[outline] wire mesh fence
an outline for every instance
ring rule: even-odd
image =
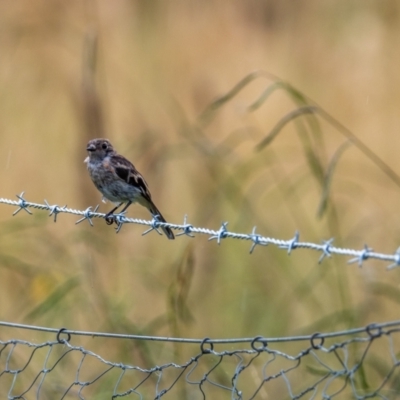
[[[187,339],[72,331],[65,329],[54,329],[0,322],[1,326],[45,331],[52,339],[39,343],[16,339],[0,340],[0,391],[10,399],[115,399],[119,398],[156,399],[164,398],[189,399],[365,399],[373,398],[396,399],[400,394],[399,358],[400,320],[381,324],[375,324],[352,330],[305,336],[274,338],[261,337],[234,339]],[[112,340],[124,340],[131,344],[131,351],[120,357],[128,361],[110,360],[103,355],[111,345]],[[151,354],[143,355],[143,342],[156,348],[157,363],[151,360]],[[83,336],[91,336],[91,340],[85,347],[73,344]],[[96,352],[89,350],[100,337],[105,340]],[[163,358],[167,358],[169,362],[159,363]]]

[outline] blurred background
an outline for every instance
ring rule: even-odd
[[[354,134],[396,174],[400,174],[399,150],[400,144],[400,53],[397,49],[400,26],[400,4],[396,1],[315,1],[302,2],[262,0],[209,2],[192,0],[156,1],[34,1],[0,2],[0,197],[13,199],[24,190],[26,200],[83,209],[100,204],[100,212],[107,212],[112,204],[101,204],[101,195],[94,189],[84,165],[86,142],[95,137],[108,137],[118,151],[130,159],[146,179],[156,204],[169,222],[182,223],[186,213],[191,224],[216,230],[226,220],[230,231],[249,233],[253,229],[266,236],[289,240],[298,229],[301,240],[319,243],[334,236],[334,244],[360,250],[366,243],[378,252],[393,253],[400,244],[399,180],[393,179],[357,145],[349,141],[338,126],[314,113],[291,119],[267,146],[257,147],[286,115],[313,101]],[[344,329],[398,318],[400,270],[387,271],[385,263],[370,260],[360,268],[337,255],[318,264],[319,254],[300,249],[288,256],[283,249],[258,247],[249,255],[250,243],[226,240],[219,245],[205,236],[179,237],[172,242],[154,232],[142,237],[143,226],[125,225],[119,234],[101,220],[75,225],[76,216],[60,214],[56,223],[45,212],[33,210],[33,217],[23,212],[12,218],[13,207],[0,204],[0,320],[81,330],[200,338],[204,337],[281,336]],[[107,347],[105,358],[138,351],[134,344],[124,342]],[[149,219],[146,209],[131,205],[127,216]],[[2,329],[2,340],[16,334]]]

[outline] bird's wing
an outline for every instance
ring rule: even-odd
[[[147,183],[131,162],[124,157],[120,155],[114,155],[112,159],[112,163],[115,167],[115,172],[118,177],[129,184],[135,187],[140,189],[144,198],[150,202],[151,202],[151,195]]]

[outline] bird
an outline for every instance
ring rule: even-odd
[[[148,209],[152,215],[160,222],[167,222],[153,202],[147,183],[143,177],[130,161],[116,151],[108,139],[98,138],[89,141],[86,148],[88,156],[84,161],[87,165],[88,172],[95,186],[103,194],[103,200],[109,200],[117,206],[107,213],[105,218],[107,223],[112,224],[114,212],[124,204],[125,206],[120,213],[123,213],[133,203],[138,203]],[[160,226],[167,237],[172,240],[175,238],[171,228],[166,226]]]

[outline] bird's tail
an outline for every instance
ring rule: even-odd
[[[151,201],[148,208],[150,212],[153,216],[157,216],[159,218],[157,218],[159,222],[167,222],[155,205]],[[173,232],[170,227],[164,226],[160,226],[160,227],[168,238],[168,239],[172,240],[176,238],[175,237]]]

